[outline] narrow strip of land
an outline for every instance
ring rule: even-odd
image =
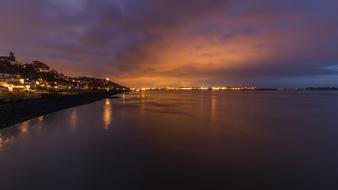
[[[121,93],[120,91],[115,91],[113,92],[108,92],[86,93],[71,95],[50,95],[39,98],[32,99],[28,100],[17,101],[5,102],[0,103],[0,128],[5,128],[18,123],[37,117],[64,109],[72,107],[90,103],[106,98],[110,98],[114,95]]]

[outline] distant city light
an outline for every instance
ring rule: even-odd
[[[256,90],[256,87],[254,86],[245,86],[233,87],[229,86],[217,87],[207,87],[203,86],[201,87],[173,87],[155,88],[150,88],[146,87],[140,88],[130,88],[131,91],[137,91],[135,92],[144,91],[160,90],[175,91],[179,91],[177,90],[183,91],[187,91],[196,90],[205,91],[209,90],[214,91],[229,91],[248,90]]]

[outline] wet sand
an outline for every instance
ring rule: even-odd
[[[121,92],[110,92],[108,93],[91,93],[72,95],[52,95],[41,97],[42,98],[28,100],[11,102],[7,103],[0,103],[0,128],[5,128],[15,124],[21,122],[46,114],[72,107],[90,103],[100,100],[104,98],[108,98]]]

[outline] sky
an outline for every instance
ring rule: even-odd
[[[90,76],[104,78],[108,77],[112,80],[131,87],[197,86],[251,85],[261,87],[295,87],[318,86],[338,86],[338,0],[332,0],[28,0],[0,0],[0,54],[6,55],[10,51],[14,51],[21,62],[28,62],[37,59],[46,63],[56,70],[72,76]]]

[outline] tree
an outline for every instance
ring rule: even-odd
[[[59,82],[59,75],[57,71],[53,70],[52,70],[48,72],[43,72],[39,73],[39,77],[40,75],[42,79],[49,82]]]
[[[50,69],[48,65],[42,62],[38,61],[34,61],[33,60],[32,65],[36,71],[41,71],[39,72],[48,71]]]

